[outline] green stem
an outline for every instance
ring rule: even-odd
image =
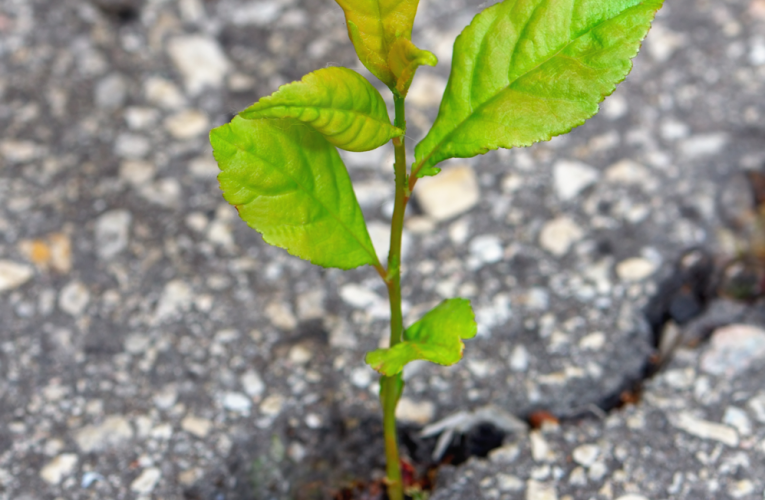
[[[391,225],[391,234],[386,283],[388,288],[391,314],[391,325],[390,348],[402,341],[403,331],[403,322],[401,306],[401,244],[405,211],[409,192],[408,185],[405,140],[403,136],[393,140],[395,151],[395,202]],[[403,488],[396,432],[395,410],[403,388],[402,373],[391,376],[383,376],[381,380],[381,403],[383,411],[383,422],[387,468],[388,493],[390,500],[403,500]],[[395,126],[406,131],[404,97],[394,94],[395,108]]]

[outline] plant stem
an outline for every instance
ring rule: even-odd
[[[401,244],[405,209],[408,199],[408,187],[405,137],[393,138],[395,153],[395,202],[391,225],[391,235],[386,284],[388,289],[391,314],[390,348],[402,341],[403,323],[401,305]],[[403,487],[398,449],[395,415],[395,410],[403,388],[402,373],[391,376],[383,376],[381,380],[381,403],[383,411],[383,422],[387,468],[388,493],[390,500],[403,500]],[[406,129],[404,97],[394,93],[395,111],[395,126],[404,130]]]

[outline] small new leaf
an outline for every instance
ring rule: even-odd
[[[267,243],[286,249],[289,253],[321,266],[348,269],[366,264],[375,265],[379,263],[346,169],[335,148],[311,127],[293,119],[267,119],[251,120],[235,117],[232,122],[211,130],[210,139],[221,172],[218,177],[225,199],[237,208],[242,219],[251,227],[261,233]]]
[[[386,105],[380,93],[362,76],[350,69],[339,67],[330,67],[309,73],[300,81],[285,85],[272,95],[262,99],[238,114],[245,119],[271,118],[293,118],[310,125],[322,134],[329,142],[338,147],[350,151],[367,151],[378,148],[394,137],[401,136],[404,132],[391,124]]]
[[[404,331],[404,341],[388,349],[378,349],[367,354],[365,362],[383,375],[391,376],[400,372],[407,363],[420,359],[426,360],[443,365],[453,365],[461,359],[464,346],[462,339],[469,339],[476,335],[477,327],[472,309],[468,300],[459,298],[445,300]]]
[[[631,70],[631,60],[636,54],[663,0],[505,0],[479,13],[455,42],[451,73],[436,121],[428,134],[416,147],[414,173],[420,177],[437,173],[433,166],[446,158],[471,157],[494,149],[527,146],[566,132],[581,124],[597,112],[599,104]]]
[[[418,5],[419,0],[336,0],[345,13],[349,35],[360,60],[371,72],[391,89],[396,87],[396,77],[388,65],[388,55],[395,40],[402,37],[411,40],[411,32]]]
[[[438,61],[436,56],[429,51],[418,49],[408,38],[399,38],[393,44],[388,56],[388,64],[396,79],[396,89],[402,96],[406,96],[417,68],[422,65],[435,66]]]

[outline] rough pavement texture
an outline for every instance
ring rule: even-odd
[[[206,132],[248,104],[312,70],[332,64],[358,68],[339,7],[332,1],[154,0],[2,0],[0,12],[0,423],[0,499],[60,498],[281,498],[308,482],[379,474],[382,463],[379,434],[376,376],[361,360],[386,337],[385,287],[369,268],[348,272],[317,269],[263,243],[220,198]],[[765,81],[765,3],[761,0],[674,0],[662,12],[628,80],[603,104],[601,114],[566,137],[529,148],[453,162],[429,184],[423,181],[407,222],[404,292],[409,323],[441,299],[458,295],[472,299],[481,328],[459,367],[411,366],[400,417],[421,425],[458,411],[492,403],[517,416],[542,407],[563,416],[580,414],[639,375],[651,350],[651,335],[639,312],[682,250],[698,244],[729,253],[737,238],[720,206],[720,193],[745,169],[761,168]],[[762,498],[762,414],[752,404],[764,378],[757,366],[739,377],[701,375],[697,352],[686,353],[649,387],[643,405],[532,438],[518,437],[499,461],[470,462],[435,498],[528,498],[616,498],[631,492],[650,498]],[[480,8],[466,1],[421,1],[414,41],[439,55],[439,67],[421,69],[410,93],[408,138],[411,147],[432,122],[448,74],[451,42]],[[392,150],[344,155],[377,248],[383,254],[392,190]],[[543,438],[553,454],[539,459],[528,444]],[[702,435],[690,428],[708,422],[727,426]]]

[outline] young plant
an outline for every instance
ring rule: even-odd
[[[363,65],[391,90],[396,114],[392,124],[383,97],[364,77],[347,68],[333,67],[317,70],[243,110],[231,122],[213,130],[210,138],[221,172],[218,178],[226,200],[237,208],[242,219],[262,235],[265,241],[320,266],[350,269],[365,265],[373,267],[388,288],[391,314],[389,347],[368,353],[365,361],[382,375],[380,393],[383,417],[389,498],[402,500],[403,492],[396,436],[395,410],[404,386],[401,374],[404,365],[418,358],[448,366],[460,361],[465,340],[474,336],[477,328],[469,301],[459,298],[447,299],[406,329],[403,324],[401,305],[401,242],[405,209],[419,178],[436,175],[443,159],[472,157],[499,148],[526,146],[568,132],[598,112],[598,104],[625,78],[662,0],[504,0],[485,9],[465,28],[454,44],[451,72],[435,123],[415,148],[413,164],[408,163],[405,144],[405,98],[418,66],[437,64],[436,56],[413,45],[410,36],[419,0],[336,0],[345,13],[349,36]],[[385,266],[378,259],[345,167],[336,149],[365,152],[381,146],[392,140],[395,152],[395,195],[389,255]]]

